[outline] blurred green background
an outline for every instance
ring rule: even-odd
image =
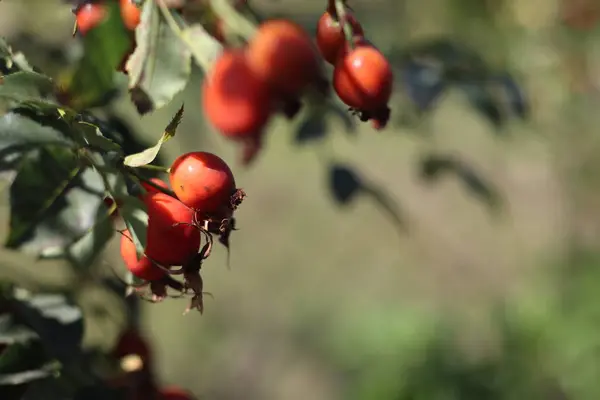
[[[200,78],[194,79],[187,90],[168,107],[140,119],[127,97],[114,105],[148,142],[153,142],[183,101],[187,111],[177,137],[163,149],[168,162],[187,150],[215,151],[232,165],[238,183],[249,195],[237,214],[239,229],[232,238],[231,270],[226,268],[226,253],[220,247],[204,267],[205,288],[215,296],[206,300],[206,314],[182,316],[184,301],[172,300],[159,304],[143,304],[143,323],[155,346],[162,382],[183,385],[206,399],[314,400],[357,399],[439,400],[472,399],[600,399],[600,264],[600,112],[600,29],[581,31],[564,25],[558,0],[353,0],[351,4],[373,43],[389,54],[417,40],[443,36],[471,46],[493,66],[513,72],[530,96],[532,111],[529,121],[512,123],[501,136],[454,89],[445,94],[434,111],[411,127],[395,125],[379,133],[362,123],[356,136],[346,136],[339,120],[332,120],[333,133],[325,143],[302,147],[292,145],[293,125],[279,118],[271,125],[267,145],[256,164],[245,170],[237,161],[237,149],[206,126],[200,106]],[[0,4],[0,33],[44,70],[43,57],[26,49],[32,38],[44,46],[71,46],[73,19],[69,6],[55,0],[3,0]],[[449,178],[428,186],[419,179],[417,161],[430,151],[458,154],[496,186],[504,198],[504,213],[494,214],[470,195],[457,180]],[[335,160],[353,165],[366,180],[388,191],[407,220],[408,232],[402,234],[367,196],[342,209],[329,196],[327,165]],[[62,263],[35,259],[3,250],[1,274],[30,284],[33,278],[55,285],[75,285]],[[119,300],[89,285],[80,299],[88,311],[101,307],[111,310],[111,318],[88,318],[86,344],[110,349],[119,330]],[[302,23],[312,32],[325,0],[252,1],[263,15],[284,15]],[[122,268],[116,240],[101,259],[101,267]],[[2,204],[4,222],[9,209],[6,198]]]

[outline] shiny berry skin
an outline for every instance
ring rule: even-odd
[[[100,24],[104,20],[107,15],[107,11],[104,5],[95,3],[88,3],[79,8],[76,12],[76,20],[77,30],[83,35],[84,35],[91,30]]]
[[[205,115],[208,121],[222,134],[227,137],[240,140],[253,135],[262,130],[266,124],[271,114],[271,98],[269,89],[253,72],[249,67],[244,53],[236,50],[225,50],[216,62],[204,80],[202,87],[202,102]]]
[[[141,18],[141,11],[139,7],[131,0],[120,0],[120,7],[122,19],[124,24],[126,28],[132,31],[136,29],[140,22]]]
[[[314,83],[320,75],[320,69],[318,53],[308,33],[297,24],[283,19],[267,20],[260,25],[255,35],[248,44],[248,58],[251,68],[259,78],[268,83],[275,92],[286,96],[295,97],[310,84]]]
[[[205,214],[218,213],[225,207],[230,204],[230,198],[236,188],[235,180],[232,171],[224,160],[214,154],[205,152],[190,152],[182,155],[175,160],[170,169],[170,181],[174,192],[182,203]]]
[[[326,11],[320,18],[317,25],[316,36],[316,40],[319,51],[324,59],[331,64],[334,65],[336,61],[338,53],[346,41],[343,30],[342,25],[333,15],[330,11]],[[361,25],[356,19],[350,11],[346,12],[347,22],[351,25],[354,36],[363,36],[363,29]]]
[[[195,400],[196,398],[190,393],[185,390],[174,386],[166,387],[159,389],[159,392],[161,400]]]
[[[128,231],[124,231],[121,237],[120,248],[121,256],[127,268],[134,276],[147,281],[153,281],[161,279],[165,276],[165,271],[164,271],[150,261],[147,257],[143,256],[139,259],[138,257],[135,245]]]
[[[334,71],[333,86],[340,99],[349,106],[363,111],[378,110],[386,106],[392,94],[393,82],[393,74],[390,64],[382,53],[374,47],[365,45],[356,47],[355,49],[341,55],[336,63]]]
[[[148,192],[143,198],[148,214],[148,222],[146,250],[146,256],[163,266],[183,265],[189,261],[193,256],[197,254],[200,246],[200,234],[197,228],[189,225],[194,221],[194,211],[175,198],[163,193]]]

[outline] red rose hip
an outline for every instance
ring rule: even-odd
[[[230,198],[235,191],[235,181],[232,171],[224,160],[214,154],[206,152],[190,152],[182,155],[175,160],[170,169],[170,181],[174,192],[183,203],[194,210],[199,210],[206,214],[218,212],[230,203]]]

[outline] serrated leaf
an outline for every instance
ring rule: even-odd
[[[146,1],[142,9],[140,25],[136,28],[136,40],[137,46],[126,65],[130,80],[129,87],[139,112],[143,114],[162,107],[168,103],[185,88],[190,77],[191,71],[191,53],[181,39],[171,30],[155,1]]]
[[[115,1],[105,3],[106,16],[100,24],[83,36],[84,55],[78,64],[72,76],[65,85],[67,102],[71,107],[79,110],[104,105],[111,97],[111,93],[115,88],[116,70],[131,47],[131,40],[130,33],[123,24],[119,3]]]
[[[83,320],[83,315],[80,309],[69,301],[64,294],[33,294],[21,289],[16,289],[14,297],[11,301],[16,319],[33,329],[39,336],[49,356],[66,363],[78,358],[81,350],[80,346],[83,338],[84,327]]]
[[[334,199],[338,203],[342,205],[348,204],[351,201],[361,192],[363,186],[360,178],[356,172],[350,167],[340,164],[336,164],[329,167],[329,186]]]
[[[83,141],[88,145],[93,147],[93,148],[102,150],[106,152],[110,152],[113,151],[118,153],[122,153],[122,148],[116,143],[110,139],[104,136],[98,127],[90,123],[84,122],[78,122],[78,128],[77,133],[81,134]]]
[[[75,268],[80,271],[86,270],[90,268],[112,238],[115,232],[109,215],[104,204],[100,204],[95,219],[95,225],[79,239],[66,248],[64,256],[70,263]]]
[[[145,253],[146,239],[146,233],[148,225],[148,216],[144,202],[134,197],[130,196],[124,199],[124,202],[120,209],[120,212],[124,222],[129,232],[131,238],[136,247],[139,257]]]
[[[184,106],[182,105],[170,122],[163,133],[157,144],[139,153],[129,155],[125,157],[124,164],[131,167],[138,167],[149,164],[155,160],[163,144],[169,140],[174,136],[183,116]]]
[[[16,101],[34,100],[39,98],[52,92],[53,88],[53,81],[48,77],[39,73],[22,71],[9,74],[4,76],[0,76],[0,98]]]

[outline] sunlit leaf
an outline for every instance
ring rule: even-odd
[[[191,72],[191,54],[189,50],[168,24],[154,1],[146,1],[143,7],[140,24],[136,30],[136,40],[137,46],[126,65],[130,80],[129,85],[133,100],[137,107],[139,112],[143,114],[162,107],[171,101],[173,97],[184,89],[189,79]]]
[[[155,160],[163,144],[169,140],[174,136],[183,116],[184,108],[183,104],[165,129],[157,144],[137,154],[128,155],[124,160],[124,164],[131,167],[138,167],[149,164]]]
[[[223,52],[223,47],[214,37],[210,35],[202,25],[198,24],[193,24],[184,30],[182,34],[183,38],[189,43],[192,57],[200,67],[205,67],[205,63],[212,64],[219,56]]]

